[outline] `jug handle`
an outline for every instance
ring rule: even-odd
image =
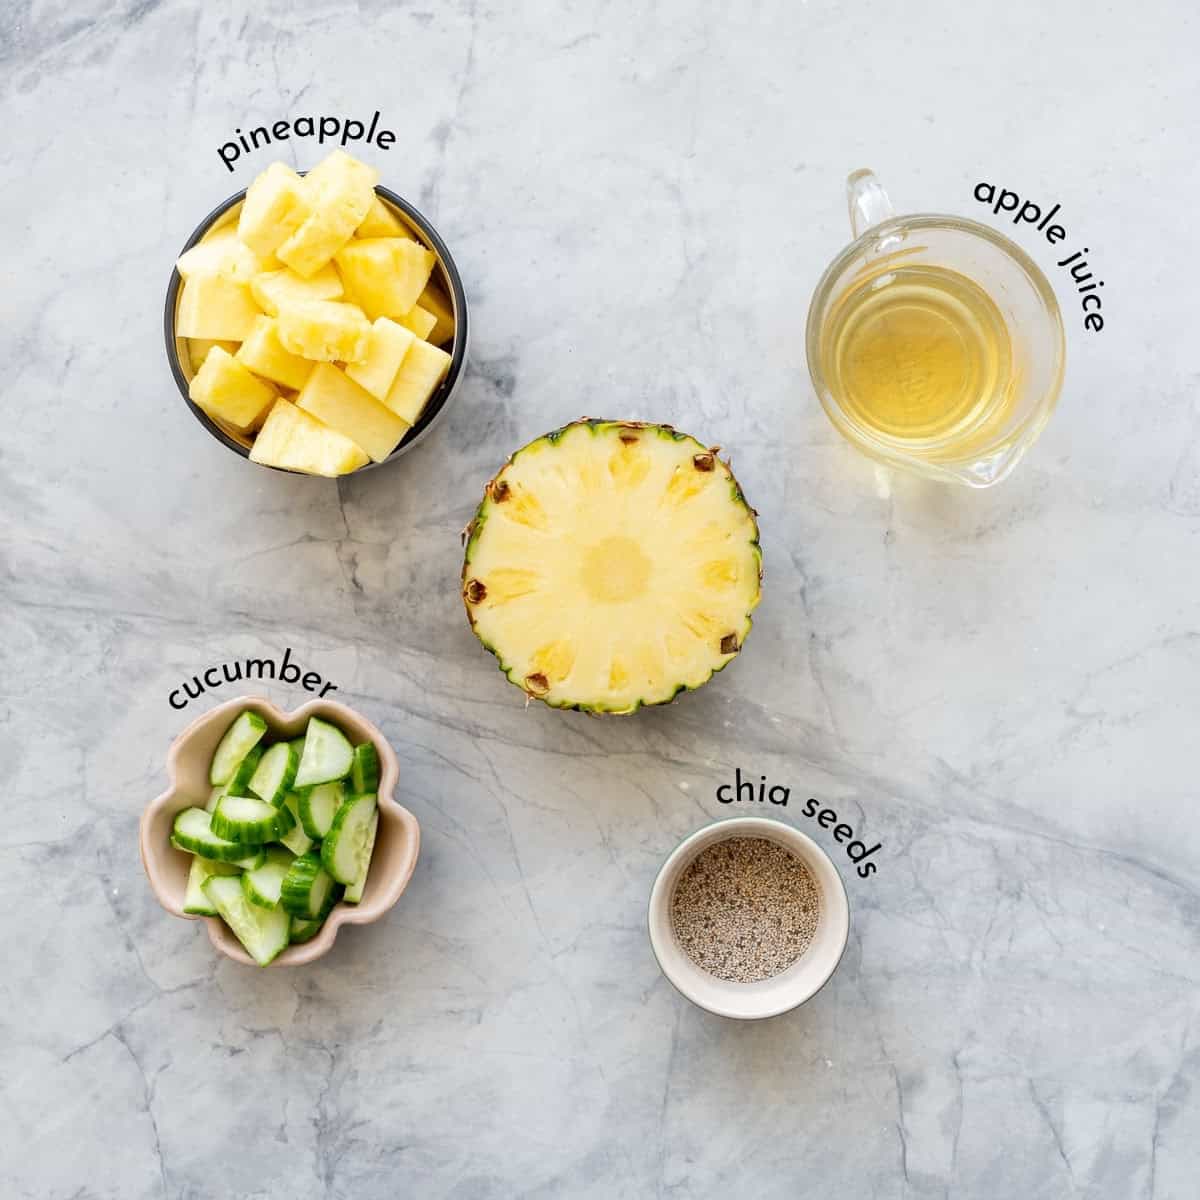
[[[858,169],[847,178],[847,197],[850,221],[854,237],[859,238],[874,226],[892,217],[894,210],[886,192],[874,172],[868,169]]]

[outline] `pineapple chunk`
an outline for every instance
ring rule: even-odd
[[[275,251],[278,259],[305,278],[309,278],[326,265],[350,239],[369,211],[375,197],[374,188],[378,172],[339,150],[329,156],[305,177],[305,189],[314,213]]]
[[[316,361],[362,362],[367,358],[371,326],[360,309],[351,304],[329,301],[305,301],[290,305],[282,310],[278,318],[278,336],[285,349],[304,358]]]
[[[399,323],[414,333],[417,338],[427,341],[429,335],[436,325],[437,319],[434,314],[417,304],[409,313],[400,319]]]
[[[189,396],[194,403],[212,417],[243,431],[250,429],[276,398],[276,393],[268,384],[257,378],[241,363],[220,346],[214,346],[208,353],[200,370],[192,380],[189,389]]]
[[[300,229],[279,248],[276,256],[303,277],[310,277],[331,261],[335,255],[352,237],[353,227],[346,215],[340,211],[336,212],[319,211],[309,218]]]
[[[356,233],[357,238],[401,237],[413,239],[409,228],[387,203],[376,196],[367,215],[357,228]]]
[[[312,372],[314,363],[289,352],[279,341],[277,320],[267,316],[261,316],[248,336],[236,353],[236,358],[257,375],[289,388],[298,389],[304,386]]]
[[[397,321],[410,313],[427,283],[436,261],[434,254],[417,242],[401,238],[355,239],[338,252],[336,262],[349,298],[358,303],[372,320],[384,315]]]
[[[176,267],[182,278],[187,279],[194,275],[226,275],[242,282],[248,282],[251,277],[263,269],[262,259],[239,240],[236,225],[231,222],[208,234],[201,241],[184,252],[176,261]]]
[[[351,440],[324,425],[285,399],[277,399],[250,451],[250,459],[256,463],[309,474],[331,477],[348,474],[370,461],[365,452]]]
[[[252,297],[262,310],[272,316],[277,316],[281,308],[297,301],[339,299],[343,294],[342,283],[336,271],[330,263],[308,278],[303,278],[287,267],[258,274],[249,281]]]
[[[193,372],[199,371],[206,357],[214,346],[220,346],[231,354],[235,354],[239,344],[235,341],[223,341],[207,339],[186,339],[188,356]]]
[[[331,364],[321,363],[316,366],[296,401],[297,407],[310,414],[362,447],[372,459],[380,463],[389,456],[409,428],[409,424],[398,417],[340,370]]]
[[[414,336],[411,331],[381,316],[372,326],[367,357],[363,362],[350,364],[346,369],[347,376],[381,402],[385,399],[399,370],[400,365],[413,342]]]
[[[452,359],[444,351],[422,340],[414,340],[402,363],[385,402],[391,410],[411,425],[416,423],[429,399],[448,371]]]
[[[419,306],[433,314],[436,319],[436,325],[426,339],[435,345],[441,346],[454,335],[455,324],[452,308],[448,299],[437,285],[431,281],[422,293],[418,301]]]
[[[366,199],[363,208],[363,218],[370,210],[375,197],[374,188],[378,180],[378,171],[339,148],[334,150],[304,176],[304,185],[314,209],[324,207],[350,196],[361,198],[365,193]]]
[[[227,275],[194,275],[183,283],[176,316],[176,335],[192,338],[241,341],[248,334],[260,314],[247,285],[228,276]]]
[[[250,186],[239,216],[238,236],[252,251],[263,257],[271,255],[296,232],[312,212],[306,187],[298,174],[285,164],[276,161],[260,174]]]

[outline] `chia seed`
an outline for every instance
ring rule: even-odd
[[[718,978],[735,982],[753,983],[777,975],[798,961],[812,943],[820,918],[820,887],[804,863],[782,845],[764,838],[740,836],[719,841],[703,849],[682,872],[671,898],[671,926],[682,949],[698,966]]]

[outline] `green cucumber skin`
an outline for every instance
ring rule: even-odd
[[[264,968],[288,946],[290,933],[290,918],[280,907],[270,910],[254,906],[245,897],[242,880],[230,877],[210,876],[203,885],[205,893],[225,922],[254,961]]]
[[[328,834],[337,810],[345,797],[345,789],[339,780],[334,782],[316,785],[299,792],[299,818],[306,834],[315,841],[321,840]]]
[[[263,754],[257,767],[247,784],[250,793],[277,807],[282,805],[285,797],[292,788],[300,760],[298,753],[292,743],[277,743]],[[238,790],[230,787],[229,794],[245,794],[245,790]]]
[[[245,795],[245,790],[263,755],[263,748],[260,744],[253,747],[239,765],[228,783],[213,786],[206,808],[209,813],[214,811],[221,797],[225,795]]]
[[[226,794],[240,795],[245,793],[245,788],[254,774],[264,754],[264,749],[261,742],[253,746],[239,765],[225,787]]]
[[[297,943],[310,940],[320,930],[328,916],[343,897],[343,890],[340,885],[335,883],[329,893],[325,903],[318,914],[314,918],[292,916],[293,942]],[[301,936],[296,936],[298,931]]]
[[[254,851],[245,857],[223,861],[221,865],[235,868],[239,871],[244,870],[253,870],[263,865],[266,858],[266,848],[262,846],[255,847],[247,846],[240,846],[241,851]],[[183,845],[173,835],[170,839],[171,844],[176,850],[210,862],[216,862],[221,861],[201,854]]]
[[[337,726],[313,716],[309,721],[305,736],[304,751],[294,785],[298,788],[344,779],[350,774],[353,764],[353,748],[343,732]]]
[[[210,785],[218,785],[228,783],[245,757],[265,735],[267,728],[266,721],[258,714],[250,710],[243,710],[231,723],[215,750],[210,765]]]
[[[302,944],[312,939],[320,931],[324,922],[323,918],[315,918],[311,919],[292,917],[289,935],[291,944]]]
[[[322,843],[321,856],[325,868],[337,882],[347,885],[355,884],[362,867],[367,830],[360,822],[370,821],[370,814],[377,809],[377,797],[372,794],[354,794],[347,797],[339,809],[329,833]],[[346,845],[346,837],[352,837],[360,841],[359,845]]]
[[[356,793],[373,793],[378,791],[380,780],[380,771],[379,756],[374,743],[366,742],[355,747],[353,764],[351,771],[351,790]]]
[[[231,842],[249,843],[255,846],[277,840],[288,833],[294,826],[295,820],[290,810],[285,807],[275,808],[265,801],[260,801],[255,798],[224,796],[211,816],[213,832]],[[236,817],[230,810],[236,808],[236,802],[251,800],[270,808],[270,814],[254,819]]]
[[[261,850],[260,844],[251,845],[232,842],[216,834],[211,827],[212,816],[200,808],[193,807],[183,810],[176,816],[171,839],[176,848],[212,860],[238,863],[250,857],[257,856]],[[189,833],[183,825],[201,827],[201,820],[196,817],[189,817],[188,814],[199,814],[203,819],[203,829],[199,832]]]
[[[346,887],[344,898],[347,903],[356,904],[361,901],[365,890],[378,829],[379,819],[379,811],[377,806],[371,820],[366,840],[365,863],[360,875],[354,883]]]
[[[321,915],[321,910],[328,902],[328,896],[334,894],[333,883],[324,869],[320,858],[311,852],[294,859],[283,881],[280,899],[281,906],[292,915],[304,919],[312,919]],[[322,876],[326,877],[328,884],[321,881]],[[315,907],[314,899],[321,897]],[[321,891],[328,888],[323,898]]]

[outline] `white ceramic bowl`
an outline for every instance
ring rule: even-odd
[[[828,855],[809,837],[781,821],[754,817],[720,820],[691,834],[667,858],[657,877],[650,896],[648,922],[651,945],[662,971],[675,988],[693,1003],[717,1015],[746,1020],[771,1017],[795,1008],[809,999],[828,981],[842,958],[849,934],[849,907],[842,879]],[[773,977],[752,984],[721,980],[696,964],[680,946],[673,931],[670,912],[672,895],[682,873],[699,853],[714,843],[735,837],[765,838],[783,846],[803,862],[820,887],[821,907],[817,931],[810,946],[795,964]]]

